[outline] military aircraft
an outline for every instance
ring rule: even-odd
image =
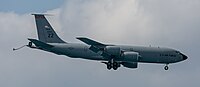
[[[122,65],[125,67],[129,68],[133,68],[133,69],[138,67],[138,63],[148,63],[165,64],[164,70],[168,70],[169,69],[168,64],[179,62],[187,59],[188,57],[179,51],[178,51],[174,49],[158,47],[150,47],[134,46],[116,45],[110,44],[106,44],[84,37],[78,37],[76,38],[84,43],[85,44],[75,43],[71,43],[63,41],[56,33],[46,18],[44,14],[32,14],[35,18],[38,36],[39,39],[27,39],[30,41],[27,46],[26,44],[25,46],[35,49],[37,49],[57,54],[58,55],[64,55],[73,58],[80,58],[99,61],[102,63],[106,64],[108,70],[112,69],[116,70]],[[12,50],[16,50],[18,49],[14,49]]]

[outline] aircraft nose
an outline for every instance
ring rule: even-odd
[[[186,60],[188,57],[185,55],[181,53],[183,60]]]

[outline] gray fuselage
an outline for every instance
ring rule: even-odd
[[[173,49],[168,48],[154,47],[149,47],[133,46],[129,46],[115,45],[117,46],[121,49],[125,51],[136,52],[138,52],[140,56],[138,60],[138,62],[149,63],[165,63],[163,64],[175,63],[184,60],[184,59],[180,52]],[[72,58],[80,58],[92,60],[108,61],[109,59],[101,56],[101,53],[96,53],[90,50],[89,47],[90,47],[89,45],[81,44],[72,43],[69,43],[65,44],[50,44],[54,46],[53,48],[47,50],[45,51],[49,51],[55,53],[59,55],[64,55],[68,56]],[[120,61],[120,59],[116,58],[116,61]]]

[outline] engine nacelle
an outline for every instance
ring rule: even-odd
[[[128,62],[124,62],[121,64],[125,67],[130,68],[137,68],[138,64],[137,62],[131,62],[133,63]]]
[[[121,55],[121,52],[120,47],[112,46],[107,46],[105,49],[106,52],[114,56],[120,57],[119,56]]]
[[[122,56],[123,60],[123,61],[128,62],[138,62],[138,60],[139,54],[136,52],[124,52]]]

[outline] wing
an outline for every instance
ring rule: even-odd
[[[90,47],[89,49],[94,52],[96,53],[100,51],[103,53],[101,55],[106,58],[111,58],[111,55],[103,50],[107,47],[105,46],[113,46],[115,45],[103,44],[101,43],[85,37],[77,37],[77,39],[91,46]]]
[[[82,37],[77,37],[77,39],[89,45],[100,46],[108,46],[106,45],[101,43],[88,38]]]
[[[101,50],[105,50],[103,49],[107,46],[113,46],[115,45],[104,44],[93,40],[85,37],[77,37],[77,39],[87,44],[87,45],[91,45],[90,50],[94,51],[96,53]]]

